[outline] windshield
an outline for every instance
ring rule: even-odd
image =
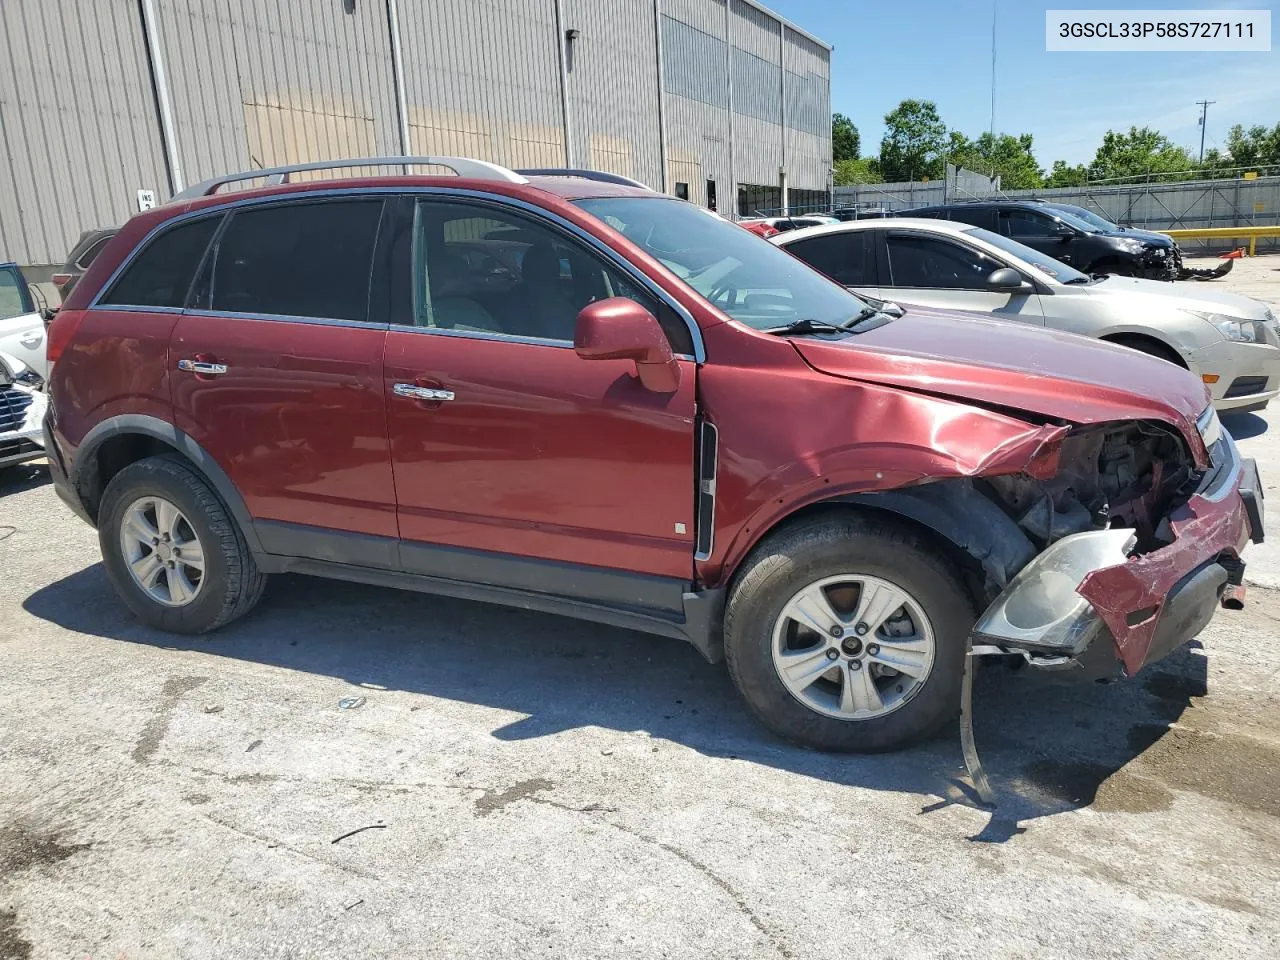
[[[1055,205],[1051,207],[1057,213],[1070,216],[1088,223],[1092,228],[1107,231],[1115,231],[1120,229],[1118,225],[1106,219],[1087,209],[1072,205],[1065,205],[1059,206]]]
[[[1062,283],[1083,283],[1091,280],[1088,276],[1061,262],[1045,255],[1012,239],[981,228],[971,228],[963,231],[982,240],[1019,259],[1040,272]]]
[[[776,329],[800,320],[839,325],[858,315],[866,306],[865,302],[789,254],[734,223],[704,215],[696,205],[673,199],[654,197],[592,198],[576,201],[580,207],[623,234],[661,262],[693,290],[734,319],[761,330]]]

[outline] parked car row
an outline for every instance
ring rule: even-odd
[[[1272,321],[1222,302],[1169,342],[1198,373],[1097,336],[1156,336],[1140,313],[1179,310],[1133,280],[1097,281],[995,232],[944,220],[850,222],[784,232],[774,245],[688,203],[594,171],[514,171],[466,158],[361,159],[329,166],[433,165],[457,175],[288,180],[305,167],[250,171],[209,181],[131,219],[88,266],[49,328],[50,401],[43,431],[56,493],[98,531],[105,568],[122,600],[149,626],[187,634],[214,630],[251,611],[269,574],[290,571],[511,604],[684,639],[727,668],[751,710],[778,735],[819,749],[890,750],[926,736],[957,715],[969,645],[1082,679],[1135,673],[1193,637],[1242,583],[1244,545],[1264,537],[1259,476],[1221,427],[1205,385],[1209,348],[1223,341],[1274,351]],[[941,289],[995,298],[982,315],[914,305]],[[1088,303],[1114,326],[1090,327]],[[270,186],[222,191],[264,177]]]
[[[1280,392],[1280,327],[1272,310],[1258,300],[1199,284],[1173,284],[1116,275],[1088,275],[1012,238],[956,219],[896,218],[851,222],[791,232],[771,239],[794,255],[859,294],[899,303],[984,313],[1000,319],[1045,326],[1110,341],[1167,360],[1192,372],[1208,386],[1217,410],[1258,410]]]

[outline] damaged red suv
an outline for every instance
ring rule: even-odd
[[[1219,425],[1202,383],[1176,367],[1099,341],[921,310],[890,317],[742,228],[619,177],[587,171],[515,171],[457,157],[411,160],[451,168],[456,175],[388,175],[388,158],[247,173],[208,182],[132,219],[92,264],[50,329],[51,399],[45,434],[58,494],[99,532],[106,571],[125,603],[148,625],[185,634],[215,630],[250,611],[268,574],[289,571],[514,605],[688,640],[711,662],[724,658],[751,711],[781,736],[822,749],[880,750],[927,736],[957,714],[967,647],[973,643],[1081,677],[1134,673],[1196,635],[1223,600],[1239,597],[1245,543],[1263,537],[1258,474]],[[360,164],[380,175],[289,183],[298,170]],[[219,190],[250,178],[270,178],[261,188]]]

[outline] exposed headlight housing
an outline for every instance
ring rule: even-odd
[[[1197,428],[1206,449],[1211,449],[1221,439],[1222,431],[1221,422],[1215,409],[1210,404],[1197,420]]]
[[[1134,239],[1123,239],[1119,241],[1119,245],[1130,253],[1137,254],[1141,253],[1146,249],[1146,245],[1142,241]]]
[[[1262,321],[1243,319],[1215,313],[1204,313],[1192,311],[1193,314],[1214,325],[1225,338],[1233,341],[1253,343],[1266,343],[1266,324]]]

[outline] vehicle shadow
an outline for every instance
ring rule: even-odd
[[[23,492],[43,486],[51,482],[51,478],[48,466],[44,461],[34,461],[20,464],[0,471],[0,497]]]
[[[955,725],[931,742],[892,755],[827,755],[782,743],[748,716],[723,666],[708,666],[689,645],[624,630],[490,605],[299,576],[273,577],[263,601],[253,615],[211,636],[189,637],[161,633],[143,626],[117,601],[100,562],[40,589],[23,603],[26,612],[70,630],[163,649],[189,650],[514,711],[526,717],[491,731],[494,737],[512,742],[591,725],[622,731],[645,731],[710,756],[740,759],[835,783],[921,795],[923,815],[950,804],[977,805],[965,777]],[[1206,658],[1184,650],[1154,668],[1162,682],[1055,685],[1028,671],[989,667],[978,676],[975,716],[979,748],[1000,802],[985,827],[970,839],[1000,843],[1020,833],[1028,820],[1092,804],[1101,786],[1163,734],[1206,684]]]
[[[1253,438],[1266,432],[1268,428],[1266,420],[1254,413],[1235,413],[1225,412],[1220,415],[1220,422],[1235,440],[1241,440]]]

